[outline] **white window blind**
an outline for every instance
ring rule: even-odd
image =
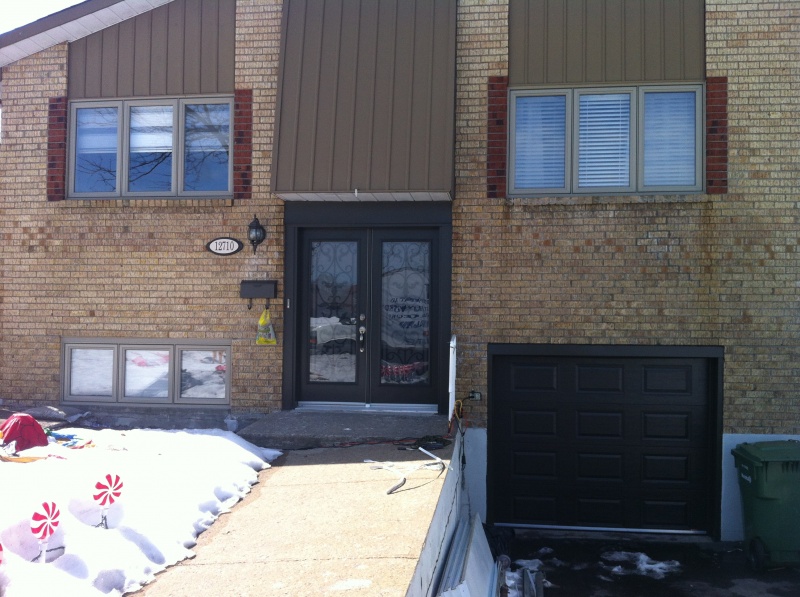
[[[619,94],[580,94],[579,100],[578,145],[578,188],[604,187],[625,188],[630,187],[631,141],[631,93],[621,93]]]
[[[697,95],[695,91],[675,92],[659,92],[644,92],[643,138],[643,177],[645,187],[682,186],[696,186],[697,143],[696,102]]]
[[[516,98],[514,133],[516,148],[514,166],[514,187],[533,189],[564,189],[566,185],[566,166],[565,161],[567,138],[567,99],[565,95],[552,96],[524,96]]]

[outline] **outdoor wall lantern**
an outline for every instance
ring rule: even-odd
[[[255,253],[258,245],[264,241],[266,234],[265,228],[261,224],[254,213],[254,219],[249,223],[248,238],[250,243],[253,248],[253,252]]]

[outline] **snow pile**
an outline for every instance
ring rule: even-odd
[[[153,579],[156,573],[194,554],[190,551],[198,534],[209,527],[218,516],[244,497],[258,480],[257,473],[281,453],[259,448],[229,432],[214,429],[195,431],[61,429],[59,435],[74,436],[71,449],[63,441],[24,451],[19,456],[41,458],[30,462],[0,462],[0,546],[0,596],[13,597],[49,594],[56,586],[59,597],[119,594],[136,590]],[[47,561],[42,562],[40,554],[44,549]]]
[[[609,565],[602,562],[600,566],[612,574],[619,575],[627,575],[636,574],[650,577],[656,579],[663,579],[667,574],[679,572],[681,567],[680,563],[675,560],[670,560],[662,562],[656,561],[650,558],[647,554],[640,552],[611,551],[600,554],[603,561],[617,563],[614,565]]]

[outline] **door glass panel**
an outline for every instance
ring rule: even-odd
[[[382,384],[425,384],[429,383],[430,353],[429,320],[431,249],[429,242],[382,242],[382,253],[380,379]]]
[[[309,369],[309,383],[354,383],[356,379],[356,354],[358,350],[356,334],[359,307],[357,299],[358,283],[358,241],[311,241],[311,252],[309,300],[309,337],[308,341]]]

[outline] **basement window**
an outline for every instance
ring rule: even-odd
[[[133,405],[164,405],[175,404],[198,405],[228,405],[230,401],[230,344],[211,344],[206,341],[183,341],[179,343],[167,343],[160,341],[89,339],[71,339],[63,343],[63,402],[123,403]]]

